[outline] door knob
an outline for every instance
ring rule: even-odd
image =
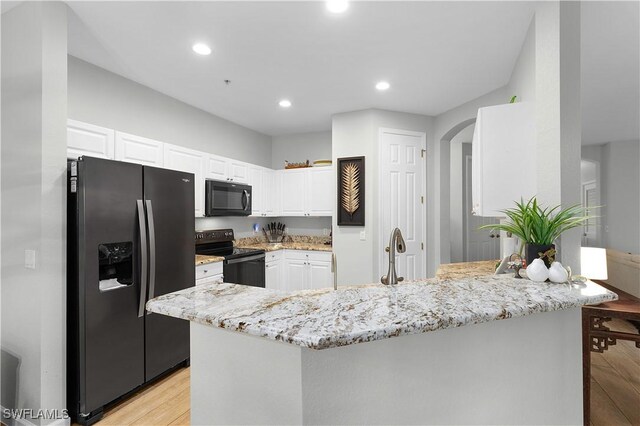
[[[385,252],[388,252],[386,253],[390,252],[390,247],[386,246],[388,247],[385,247]]]

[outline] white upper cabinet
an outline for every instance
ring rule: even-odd
[[[249,175],[248,184],[252,186],[252,216],[264,216],[264,198],[263,171],[262,167],[251,165],[249,168]]]
[[[207,179],[223,180],[227,180],[228,176],[228,168],[229,162],[226,158],[213,155],[209,155],[207,159],[206,176]]]
[[[475,126],[472,147],[472,211],[474,215],[490,217],[504,217],[500,211],[514,206],[514,201],[526,200],[536,195],[537,187],[535,108],[533,103],[524,102],[479,108]]]
[[[115,134],[115,158],[116,160],[158,167],[163,167],[163,143],[158,141],[117,131]]]
[[[204,216],[204,174],[205,162],[207,158],[207,154],[197,151],[169,144],[164,144],[164,168],[193,173],[195,176],[194,188],[195,194],[195,216],[200,217]]]
[[[335,200],[336,180],[333,167],[320,167],[308,169],[306,182],[307,186],[305,193],[306,199],[306,213],[310,216],[331,216]]]
[[[307,181],[307,170],[303,169],[293,169],[280,171],[281,187],[281,212],[283,216],[306,216],[307,214],[305,207],[305,192],[307,188],[306,179]]]
[[[113,130],[90,124],[68,119],[67,122],[67,157],[76,159],[83,155],[100,158],[109,159],[114,159],[115,132]]]
[[[263,215],[272,217],[281,215],[280,191],[281,193],[280,173],[269,169],[263,169],[262,176],[262,205]]]
[[[249,164],[244,162],[238,161],[215,155],[210,154],[207,161],[206,176],[208,179],[212,179],[225,181],[231,181],[241,183],[248,183],[249,179]]]
[[[248,183],[249,179],[249,165],[250,164],[234,160],[229,160],[229,173],[228,177],[230,181],[241,183]]]
[[[311,168],[287,170],[283,170],[279,172],[281,176],[281,212],[282,216],[332,216],[335,191],[335,180],[333,167]]]

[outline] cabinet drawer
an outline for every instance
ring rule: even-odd
[[[282,260],[283,256],[283,250],[276,250],[278,251],[266,252],[265,258],[265,262],[268,263],[273,261],[277,261]]]
[[[330,252],[319,251],[303,250],[286,250],[285,259],[298,260],[321,261],[331,261],[332,257],[332,253]]]
[[[195,285],[198,286],[206,284],[214,283],[219,284],[223,282],[223,275],[221,274],[216,274],[211,276],[197,280],[196,279]]]
[[[200,265],[196,267],[196,280],[199,280],[217,275],[223,274],[223,262],[209,263],[211,264]]]

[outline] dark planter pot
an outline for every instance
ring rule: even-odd
[[[531,264],[532,261],[541,257],[539,253],[544,253],[550,249],[555,249],[555,244],[545,245],[539,245],[526,243],[525,248],[526,262],[527,266]],[[546,266],[550,268],[550,263],[549,259],[545,257],[543,260]]]

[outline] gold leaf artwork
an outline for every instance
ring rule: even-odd
[[[346,163],[343,167],[341,186],[342,191],[341,198],[341,207],[350,215],[351,219],[359,207],[360,201],[360,196],[359,192],[360,186],[360,172],[356,163]]]

